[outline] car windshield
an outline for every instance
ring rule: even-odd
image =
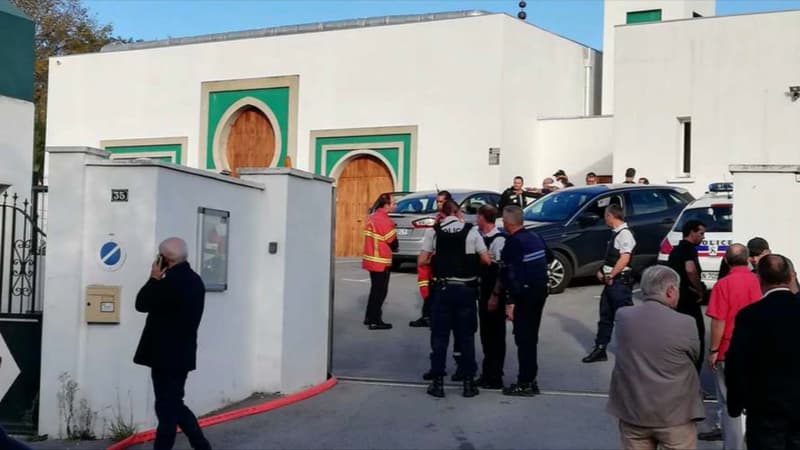
[[[686,209],[683,213],[673,229],[673,231],[680,232],[685,224],[691,220],[697,220],[703,223],[706,228],[706,232],[712,233],[721,232],[732,232],[732,205],[727,204],[723,205],[712,205],[708,207]]]
[[[437,213],[436,196],[432,194],[425,196],[421,196],[405,197],[398,201],[394,213],[417,214]]]
[[[565,191],[550,194],[536,201],[527,207],[524,212],[524,219],[529,221],[552,222],[558,222],[567,220],[575,214],[579,208],[595,195],[586,192],[578,191]]]

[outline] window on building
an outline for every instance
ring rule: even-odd
[[[697,18],[704,17],[701,14],[695,11],[693,11],[693,18]]]
[[[662,13],[661,9],[656,9],[652,10],[635,11],[627,12],[626,23],[631,24],[649,22],[661,21],[662,17]]]
[[[691,174],[691,118],[689,117],[678,118],[681,138],[680,141],[681,148],[680,155],[680,168],[683,175],[688,176]]]

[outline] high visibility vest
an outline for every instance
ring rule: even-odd
[[[429,293],[429,288],[432,270],[430,265],[425,265],[421,266],[418,266],[418,284],[421,297],[425,300],[427,300]]]
[[[378,210],[368,217],[364,232],[364,251],[362,257],[362,267],[368,271],[379,272],[383,271],[392,264],[392,253],[389,243],[396,239],[396,232],[394,223],[389,217],[387,212],[383,210]]]

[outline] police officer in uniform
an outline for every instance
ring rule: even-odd
[[[502,391],[504,395],[521,396],[532,396],[540,393],[537,382],[538,366],[538,336],[544,304],[549,293],[548,282],[548,266],[554,257],[543,240],[538,234],[523,227],[523,212],[518,206],[508,206],[503,211],[503,226],[510,236],[506,241],[501,254],[501,265],[500,274],[489,302],[488,308],[491,312],[499,307],[499,299],[505,289],[506,293],[505,315],[512,321],[515,340],[518,350],[519,373],[517,382]]]
[[[633,305],[632,294],[633,279],[631,266],[632,254],[636,244],[633,234],[624,221],[624,213],[620,205],[612,204],[605,209],[605,222],[612,230],[612,236],[607,245],[605,261],[603,267],[597,274],[598,279],[605,284],[600,300],[598,330],[594,349],[581,360],[585,363],[589,363],[607,360],[606,348],[612,336],[615,314],[618,308]]]
[[[491,205],[484,205],[478,209],[478,226],[492,259],[492,265],[482,266],[480,276],[480,294],[478,307],[480,336],[484,357],[482,365],[482,373],[477,382],[479,387],[487,389],[503,389],[503,369],[506,350],[506,319],[504,311],[504,303],[496,305],[493,311],[489,311],[488,307],[490,298],[496,286],[502,252],[507,236],[496,227],[497,209]]]
[[[481,262],[487,265],[491,263],[491,258],[483,240],[475,227],[458,219],[459,207],[454,201],[448,200],[444,205],[442,211],[445,217],[431,229],[426,230],[418,263],[421,265],[430,264],[432,268],[434,301],[431,306],[431,344],[432,348],[430,373],[432,380],[427,392],[434,397],[444,397],[443,378],[445,371],[446,357],[451,329],[461,352],[456,373],[463,378],[463,396],[472,397],[479,393],[474,378],[477,368],[475,360],[474,335],[477,327],[478,276]]]

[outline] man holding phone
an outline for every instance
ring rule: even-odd
[[[167,450],[173,447],[176,436],[176,426],[180,426],[194,449],[210,450],[211,446],[205,438],[194,414],[183,402],[185,384],[189,372],[196,369],[197,331],[203,314],[205,287],[199,275],[192,270],[187,261],[188,253],[186,242],[179,238],[168,238],[159,245],[159,255],[152,265],[150,278],[138,293],[135,306],[137,311],[147,313],[146,323],[133,360],[137,364],[150,367],[155,397],[155,409],[158,420],[154,450]]]

